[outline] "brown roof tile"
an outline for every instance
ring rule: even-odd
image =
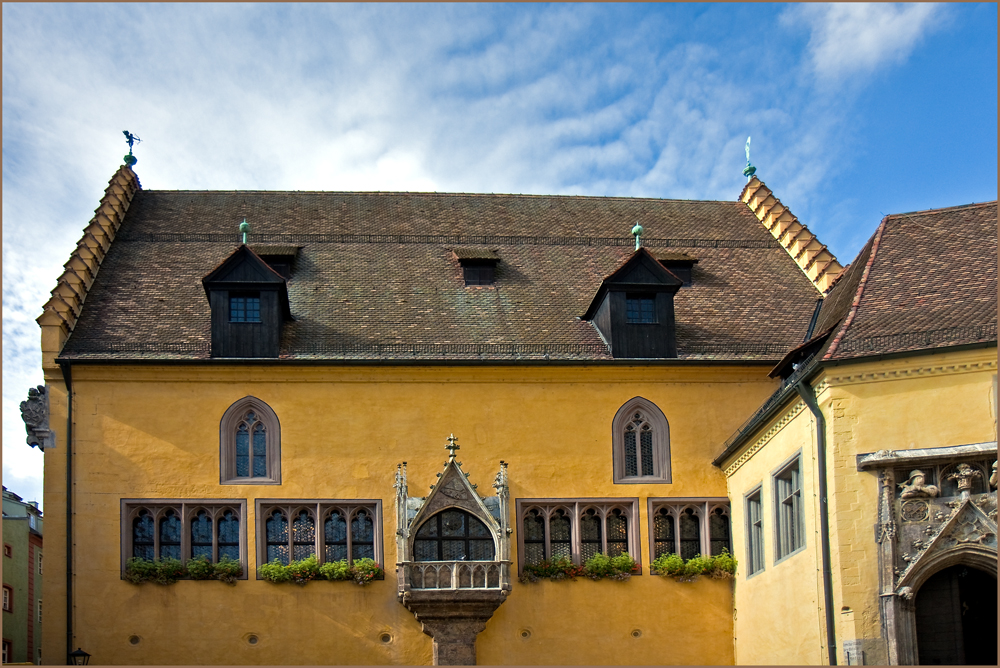
[[[287,359],[497,359],[536,358],[593,360],[610,358],[594,327],[579,318],[604,278],[633,254],[631,227],[639,219],[645,228],[644,248],[697,253],[692,286],[681,288],[675,298],[678,351],[681,359],[777,359],[804,336],[816,297],[815,288],[743,203],[588,197],[390,193],[236,192],[139,191],[91,289],[81,317],[62,354],[65,358],[208,359],[210,345],[209,308],[200,279],[223,261],[239,241],[238,224],[245,216],[251,224],[253,245],[301,246],[288,288],[293,320],[282,331],[281,356]],[[475,246],[497,251],[496,286],[465,287],[455,249]]]

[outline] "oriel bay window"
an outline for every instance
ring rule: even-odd
[[[346,560],[350,563],[360,558],[370,558],[382,564],[382,547],[378,528],[381,524],[381,500],[280,500],[258,499],[256,504],[258,564],[276,561],[285,564],[315,555],[320,563]]]
[[[493,534],[483,522],[468,512],[458,509],[448,509],[433,515],[424,522],[417,531],[414,543],[414,561],[454,561],[458,560],[477,561],[492,561],[495,557],[495,546]]]
[[[684,559],[689,559],[697,555],[707,556],[721,554],[724,549],[731,552],[729,502],[726,498],[697,499],[651,498],[648,502],[650,522],[650,552],[653,559],[665,554],[678,554]]]
[[[121,564],[123,574],[127,560],[134,557],[149,560],[172,558],[183,561],[203,556],[214,562],[227,557],[246,564],[246,551],[245,530],[246,500],[192,499],[122,499],[121,504],[121,535],[122,541]]]
[[[610,499],[517,499],[516,509],[519,525],[518,537],[520,558],[519,567],[566,556],[579,566],[598,553],[615,556],[627,553],[638,561],[640,556],[638,548],[638,499],[630,498]]]

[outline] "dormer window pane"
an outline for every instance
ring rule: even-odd
[[[627,323],[651,324],[656,323],[655,314],[655,298],[650,296],[631,295],[627,295],[626,300],[626,315]]]
[[[467,265],[463,267],[464,273],[465,285],[469,286],[486,285],[492,285],[494,282],[494,267],[491,265]]]
[[[229,301],[230,311],[230,322],[261,322],[260,313],[260,300],[259,293],[231,293]]]

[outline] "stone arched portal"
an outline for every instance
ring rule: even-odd
[[[955,565],[939,570],[926,580],[915,595],[915,617],[918,661],[922,665],[997,665],[997,599],[995,575],[964,565]]]

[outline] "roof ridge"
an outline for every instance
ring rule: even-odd
[[[976,203],[974,203],[937,208],[926,209],[908,212],[903,212],[887,214],[885,218],[893,218],[903,216],[926,215],[932,215],[942,212],[973,208],[983,208],[993,206],[997,206],[998,200],[993,200]]]
[[[421,191],[334,191],[312,190],[197,190],[175,189],[142,189],[146,193],[181,193],[204,194],[304,194],[327,195],[422,195],[456,197],[499,197],[581,199],[594,199],[636,201],[679,202],[702,204],[737,204],[738,200],[674,199],[669,198],[593,195],[532,194],[528,193],[488,193]]]
[[[841,342],[844,338],[857,313],[872,268],[878,252],[880,241],[888,220],[888,216],[881,221],[874,237],[872,248],[860,279],[851,308],[822,359],[829,360],[836,352]]]

